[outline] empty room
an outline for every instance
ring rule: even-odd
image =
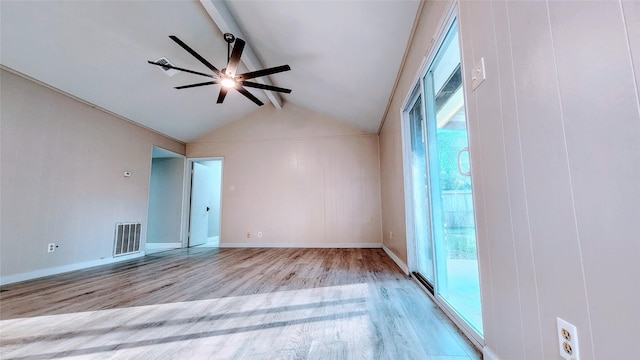
[[[349,0],[32,1],[1,0],[0,5],[0,359],[274,359],[577,360],[637,359],[640,307],[640,236],[632,224],[640,221],[640,4],[634,0],[494,0]]]

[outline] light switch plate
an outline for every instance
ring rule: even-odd
[[[480,61],[473,67],[471,75],[472,85],[472,89],[475,90],[486,78],[485,70],[484,57],[481,57]]]

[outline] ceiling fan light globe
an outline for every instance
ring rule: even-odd
[[[223,79],[222,79],[220,83],[223,87],[229,88],[233,88],[236,86],[236,82],[233,79],[227,78]]]

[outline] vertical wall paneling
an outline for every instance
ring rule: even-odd
[[[555,317],[559,316],[577,325],[585,334],[580,338],[582,355],[588,357],[591,349],[588,313],[579,247],[566,147],[561,105],[559,99],[553,46],[546,2],[509,2],[511,45],[514,67],[517,71],[515,80],[516,102],[518,107],[521,136],[522,157],[531,229],[533,258],[536,263],[536,275],[539,287],[552,296],[540,296],[539,301],[543,339],[545,358],[557,355],[555,325]]]
[[[491,104],[494,98],[500,101],[501,109],[480,106],[475,114],[481,143],[481,166],[494,176],[505,169],[487,152],[496,141],[484,129],[491,125],[491,117],[501,116],[509,192],[518,283],[520,287],[520,305],[524,330],[534,328],[539,316],[542,344],[533,336],[524,336],[524,353],[527,358],[555,357],[557,349],[554,327],[556,315],[567,319],[579,327],[582,357],[624,357],[630,355],[629,341],[610,335],[611,327],[631,328],[640,323],[636,307],[630,304],[638,302],[638,281],[623,285],[611,280],[623,272],[637,272],[636,263],[619,255],[636,253],[628,228],[630,214],[638,213],[638,187],[624,182],[637,176],[638,148],[631,139],[638,136],[637,86],[634,87],[633,52],[627,49],[623,6],[613,2],[595,2],[577,3],[463,2],[461,6],[478,15],[484,6],[493,8],[493,25],[495,29],[498,91],[482,85],[475,93],[479,104]],[[494,233],[485,240],[491,244],[492,265],[496,263],[495,249],[507,249],[498,231],[500,214],[495,207],[501,197],[486,193],[483,200],[493,205],[482,208]],[[476,19],[465,23],[474,30],[465,32],[473,46],[463,51],[477,59],[484,52],[491,53],[494,46],[483,39],[488,29]],[[491,271],[494,301],[518,302],[516,298],[500,289],[499,272]],[[487,336],[488,344],[502,359],[518,356],[510,352],[509,344]],[[629,309],[624,321],[615,321],[612,312],[620,306]],[[491,59],[486,59],[489,85],[491,78]],[[621,292],[622,301],[612,302],[612,294]],[[493,329],[500,329],[500,313]],[[633,36],[628,36],[629,48],[633,48]],[[485,172],[484,189],[490,183]],[[490,95],[481,101],[483,91]],[[612,184],[625,191],[614,191]]]
[[[115,223],[120,222],[137,222],[146,223],[152,145],[157,145],[184,154],[184,145],[103,112],[16,74],[0,70],[0,107],[2,122],[1,144],[2,220],[0,251],[0,273],[3,283],[22,280],[88,264],[96,265],[112,259]],[[47,253],[47,243],[56,243],[59,247],[52,253]],[[132,172],[132,177],[123,177],[124,170]]]
[[[640,123],[634,77],[629,55],[621,7],[616,2],[586,2],[578,8],[562,2],[548,2],[557,64],[559,89],[562,105],[571,178],[584,272],[596,358],[624,358],[630,354],[635,335],[628,331],[612,335],[610,329],[632,329],[640,325],[640,311],[638,299],[640,292],[640,280],[635,276],[622,283],[613,280],[628,272],[640,274],[640,263],[637,256],[640,252],[640,242],[628,240],[640,238],[631,224],[636,223],[640,212],[640,187],[637,182],[640,177]],[[614,297],[617,305],[611,307],[606,301]],[[625,316],[619,316],[621,308],[625,310]]]
[[[377,136],[343,124],[336,120],[287,103],[280,111],[267,106],[228,125],[202,137],[187,146],[188,157],[225,157],[224,194],[221,246],[346,246],[379,247],[382,243],[380,219],[380,175]],[[259,239],[256,232],[261,232],[263,236]]]
[[[515,259],[517,266],[517,285],[519,289],[523,336],[521,340],[525,358],[530,359],[537,359],[542,358],[542,335],[538,305],[539,296],[532,251],[532,244],[523,169],[518,108],[516,102],[515,78],[516,74],[513,65],[509,16],[507,6],[509,1],[497,1],[492,3],[494,28],[494,33],[496,40],[495,52],[497,65],[494,81],[499,81],[500,93],[500,111],[502,119],[502,141],[504,141],[505,171],[508,183],[509,204],[513,246]],[[525,310],[530,308],[536,311]]]
[[[633,66],[635,78],[636,92],[636,97],[640,92],[640,2],[633,0],[622,0],[621,4],[623,12],[624,24],[626,28],[626,36],[629,44],[630,60]],[[638,100],[639,112],[640,110],[640,97]]]

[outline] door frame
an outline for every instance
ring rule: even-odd
[[[184,239],[185,231],[185,226],[188,228],[188,223],[185,225],[185,210],[184,206],[185,202],[185,194],[188,194],[185,192],[187,180],[186,175],[187,174],[186,170],[188,165],[186,156],[158,145],[153,144],[151,148],[151,161],[149,165],[149,187],[147,197],[147,214],[144,223],[144,238],[145,252],[146,250],[147,239],[148,229],[148,216],[150,208],[151,188],[150,184],[151,184],[153,161],[153,149],[157,148],[163,151],[167,151],[176,154],[176,158],[182,159],[183,163],[183,168],[185,172],[182,178],[182,185],[183,189],[182,194],[182,204],[180,224],[180,239],[181,248],[184,247],[185,237]]]
[[[422,94],[422,81],[419,77],[416,84],[412,89],[405,101],[404,105],[401,109],[401,131],[402,141],[404,177],[405,213],[405,218],[407,249],[407,265],[410,274],[417,270],[418,264],[416,246],[415,227],[413,195],[413,180],[411,156],[412,156],[412,148],[411,128],[409,114],[411,108]],[[422,128],[425,143],[426,145],[426,137]],[[435,265],[433,270],[435,278]],[[427,165],[428,168],[428,159],[426,159]],[[431,207],[430,202],[427,206]],[[424,98],[420,101],[424,102]],[[426,121],[426,117],[423,121]]]
[[[413,186],[411,179],[411,164],[410,160],[411,152],[411,135],[408,115],[406,111],[413,103],[420,94],[424,95],[424,76],[429,68],[436,58],[438,51],[454,21],[459,18],[457,1],[452,1],[449,5],[449,7],[444,13],[433,38],[432,46],[425,55],[421,64],[416,73],[412,82],[413,85],[405,98],[402,105],[399,110],[400,114],[401,136],[402,142],[405,195],[405,223],[407,235],[406,239],[407,243],[407,259],[409,272],[412,273],[417,270],[417,255],[415,249],[416,244],[413,235],[414,224],[413,215],[413,204],[412,196],[406,190]],[[424,121],[426,122],[426,111],[422,111],[425,117]],[[434,266],[434,276],[437,274]],[[423,95],[423,108],[425,99]],[[425,135],[425,144],[427,140]]]
[[[203,161],[208,161],[217,160],[221,161],[221,169],[220,202],[220,213],[219,211],[220,230],[219,241],[222,242],[222,221],[223,217],[222,214],[224,190],[224,157],[196,157],[194,158],[186,158],[185,175],[185,182],[183,198],[183,223],[182,244],[182,248],[186,248],[189,247],[189,241],[191,202],[191,190],[193,178],[193,163]]]
[[[447,302],[440,298],[435,289],[433,295],[413,274],[417,269],[416,241],[413,232],[414,227],[413,212],[414,205],[412,197],[408,190],[413,186],[411,179],[411,135],[406,110],[411,106],[419,94],[425,95],[424,76],[438,56],[438,52],[446,37],[453,23],[457,21],[459,35],[461,26],[459,20],[460,16],[457,1],[452,1],[442,17],[436,29],[431,48],[427,52],[419,68],[414,76],[413,85],[404,100],[403,104],[400,108],[400,118],[403,160],[403,171],[405,191],[405,215],[407,258],[409,272],[413,278],[458,327],[477,348],[481,349],[484,345],[484,338],[463,320],[459,316],[455,310],[449,306]],[[463,86],[468,81],[465,75],[467,70],[461,61]],[[460,35],[458,46],[463,47],[462,38]],[[477,224],[477,214],[474,212],[474,219]],[[434,274],[437,278],[437,270],[434,265]],[[466,105],[467,95],[463,92]],[[426,109],[424,109],[425,121],[426,123]],[[480,290],[482,296],[482,282]],[[478,265],[481,260],[478,256]],[[423,95],[423,107],[425,101]],[[435,250],[435,242],[433,245]]]

